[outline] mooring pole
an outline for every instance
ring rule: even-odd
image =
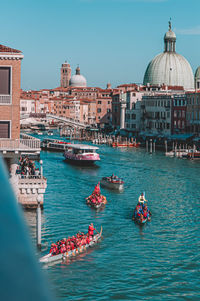
[[[165,140],[165,150],[167,154],[167,140]]]
[[[152,139],[150,139],[150,152],[152,155]]]

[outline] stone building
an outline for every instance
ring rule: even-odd
[[[196,92],[186,93],[187,109],[187,126],[188,132],[196,134],[199,136],[200,134],[200,91]]]
[[[178,95],[177,94],[173,95],[171,111],[171,117],[172,115],[171,122],[171,134],[176,134],[185,133],[187,132],[187,128],[186,115],[187,107],[186,94],[182,94]]]
[[[24,134],[20,134],[20,91],[21,69],[21,60],[23,59],[23,55],[21,51],[6,46],[0,45],[0,153],[6,164],[10,173],[10,181],[18,201],[24,205],[37,206],[37,199],[40,194],[40,202],[43,204],[43,196],[46,186],[46,180],[42,175],[37,179],[27,179],[21,178],[16,172],[18,165],[18,160],[22,154],[34,154],[36,155],[40,153],[40,140]]]

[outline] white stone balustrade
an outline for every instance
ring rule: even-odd
[[[40,145],[40,140],[33,137],[30,138],[30,136],[26,135],[25,139],[0,139],[0,151],[39,151],[41,150]]]

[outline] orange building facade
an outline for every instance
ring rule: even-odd
[[[0,44],[0,139],[6,138],[15,139],[19,139],[20,135],[20,91],[21,69],[21,60],[23,59],[23,55],[21,51],[4,46]]]

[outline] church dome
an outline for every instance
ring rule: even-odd
[[[143,84],[146,85],[148,83],[152,85],[160,85],[164,84],[170,86],[183,86],[185,90],[194,89],[194,77],[192,69],[190,65],[186,59],[181,55],[176,53],[175,50],[176,37],[175,33],[171,29],[171,22],[169,22],[169,31],[165,34],[164,39],[165,49],[164,47],[164,52],[158,55],[151,61],[147,67],[144,77]]]
[[[73,87],[85,87],[87,86],[87,82],[85,78],[85,77],[80,74],[80,69],[78,66],[76,69],[76,74],[71,77],[70,82],[70,86]]]

